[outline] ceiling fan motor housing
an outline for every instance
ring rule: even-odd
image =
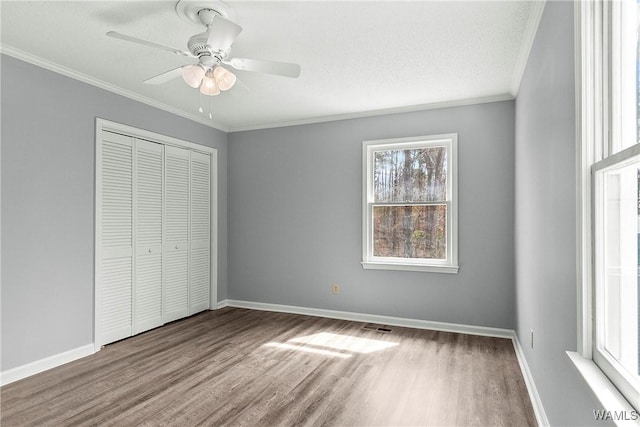
[[[227,52],[212,50],[210,45],[208,45],[209,32],[204,32],[195,35],[190,38],[187,44],[189,51],[195,56],[199,57],[203,55],[211,55],[219,57],[221,61],[228,53]]]
[[[204,54],[211,53],[207,45],[208,33],[204,33],[196,34],[190,38],[187,44],[189,50],[193,55],[198,56]]]

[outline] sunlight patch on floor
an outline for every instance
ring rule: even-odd
[[[307,347],[303,346],[284,343],[271,342],[263,345],[266,347],[279,348],[281,349],[296,350],[304,352],[334,357],[344,358],[344,359],[352,357],[352,354],[344,353],[321,349],[311,347]]]
[[[358,353],[366,354],[396,346],[398,343],[373,339],[357,337],[326,332],[322,332],[304,337],[295,338],[288,341],[292,342],[330,348],[338,350],[343,350]]]
[[[284,343],[271,342],[263,345],[267,347],[301,351],[334,357],[347,358],[351,357],[353,353],[367,354],[395,347],[398,343],[386,341],[325,332],[291,339]]]

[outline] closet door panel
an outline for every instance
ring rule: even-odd
[[[208,309],[210,305],[210,216],[210,155],[193,151],[191,155],[191,174],[190,178],[191,188],[190,211],[191,217],[190,240],[191,277],[190,298],[190,314]]]
[[[188,240],[189,220],[189,150],[168,146],[165,149],[165,205],[166,227],[166,242],[173,242],[186,243]]]
[[[165,323],[189,315],[189,199],[190,195],[189,172],[189,150],[173,147],[165,146],[165,177],[164,198],[165,214],[165,237],[163,249],[164,259],[163,298],[163,319]]]
[[[191,253],[191,276],[190,299],[190,315],[204,310],[209,308],[210,279],[209,270],[210,260],[209,247],[207,246],[200,248],[192,248]]]
[[[136,140],[135,173],[135,243],[136,247],[134,292],[133,297],[133,333],[136,334],[162,325],[162,240],[163,208],[163,145],[142,140]]]
[[[165,274],[164,301],[164,306],[163,319],[165,323],[184,317],[188,316],[188,291],[189,287],[188,278],[189,274],[188,263],[188,250],[176,250],[174,251],[167,251],[165,265]]]
[[[133,149],[132,138],[104,131],[100,148],[99,177],[99,192],[98,207],[99,219],[97,223],[100,241],[99,248],[99,277],[101,284],[99,299],[99,326],[100,334],[97,340],[99,345],[115,341],[132,335],[132,319],[133,253]]]
[[[208,242],[210,239],[210,156],[196,152],[191,152],[191,238],[192,242],[199,241],[204,241]]]
[[[163,325],[162,312],[162,256],[160,253],[156,254],[151,254],[143,253],[136,258],[136,279],[134,287],[134,318],[133,333],[136,334]]]
[[[102,312],[101,325],[102,337],[100,345],[102,345],[128,337],[132,335],[131,317],[132,265],[131,258],[114,258],[112,259],[103,259],[101,267],[101,277],[102,283],[101,300]]]

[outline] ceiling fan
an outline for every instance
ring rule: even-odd
[[[229,58],[231,46],[243,29],[231,20],[233,13],[229,6],[220,1],[180,0],[176,5],[177,14],[185,19],[206,26],[206,31],[192,36],[187,43],[188,51],[183,50],[112,31],[106,32],[107,36],[167,51],[187,57],[199,59],[197,63],[188,64],[165,72],[145,80],[144,83],[158,85],[166,82],[181,75],[186,83],[193,88],[199,88],[201,93],[212,96],[217,95],[222,91],[230,89],[236,83],[236,76],[221,64],[227,65],[237,70],[264,73],[287,77],[296,78],[300,75],[300,68],[299,64],[241,58]]]

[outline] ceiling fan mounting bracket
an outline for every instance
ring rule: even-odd
[[[175,9],[178,15],[183,19],[199,25],[210,25],[214,16],[219,15],[226,19],[233,21],[235,17],[233,11],[230,6],[219,0],[181,0],[177,2]]]

